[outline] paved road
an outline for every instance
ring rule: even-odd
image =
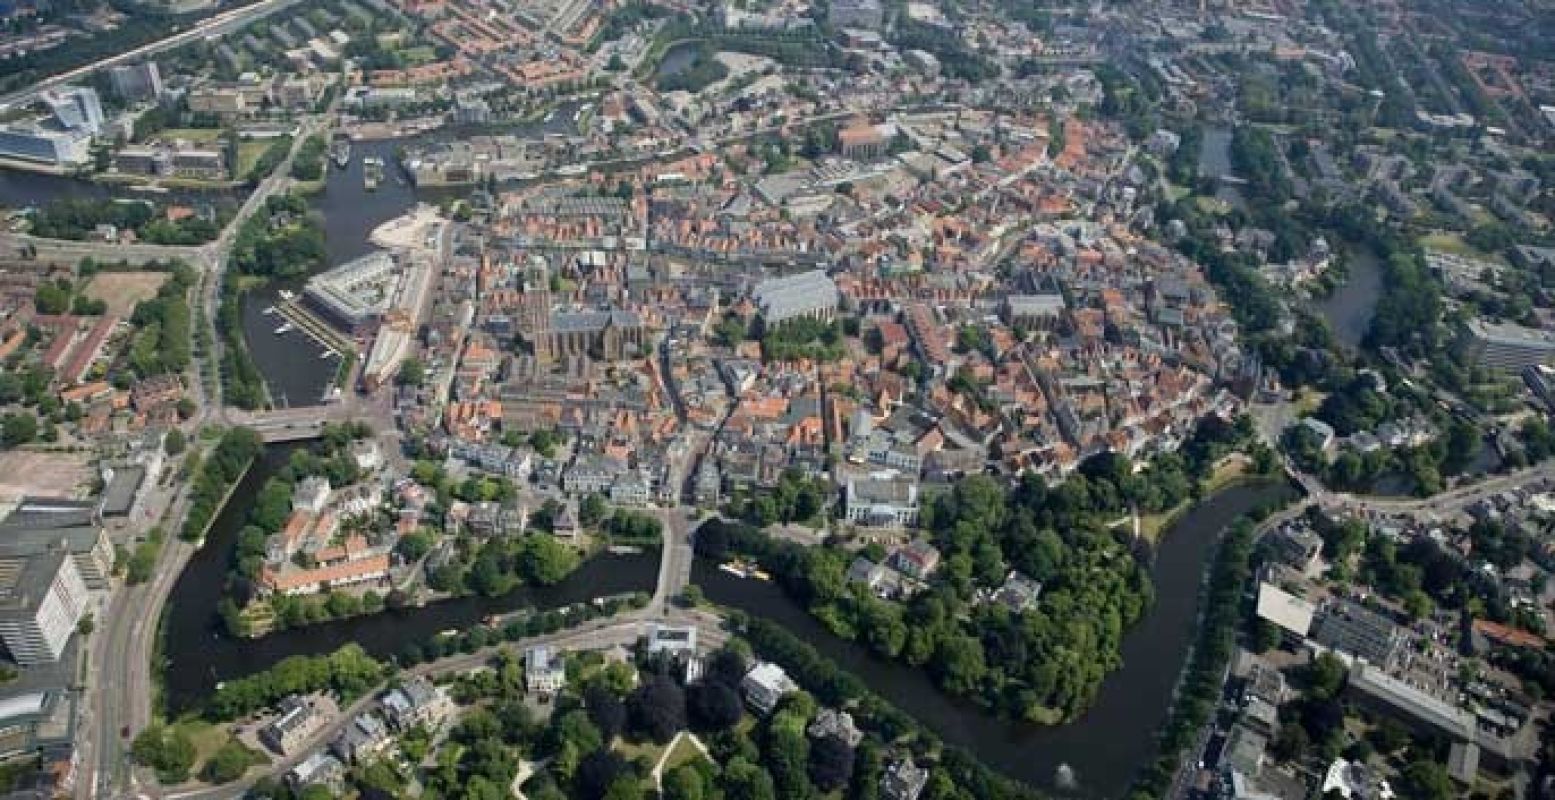
[[[1555,480],[1555,461],[1545,461],[1531,467],[1468,484],[1425,498],[1406,498],[1380,497],[1321,491],[1312,495],[1321,506],[1345,510],[1357,510],[1388,514],[1424,513],[1431,514],[1453,513],[1488,497],[1507,491]]]
[[[175,33],[165,38],[44,79],[28,89],[16,92],[0,97],[0,110],[28,101],[42,91],[62,85],[112,66],[133,62],[201,39],[220,35],[256,20],[297,4],[301,0],[261,0],[251,5],[219,13],[198,23],[189,29]]]
[[[179,259],[198,264],[205,260],[205,249],[197,247],[160,245],[143,243],[125,244],[102,241],[78,241],[44,238],[18,233],[0,232],[0,252],[11,255],[34,251],[37,260],[76,262],[88,257],[107,262],[124,261],[137,264],[146,262]]]
[[[175,538],[187,511],[187,493],[178,496],[165,516],[168,540],[150,584],[120,588],[110,599],[109,610],[96,635],[90,663],[95,669],[85,697],[86,708],[96,719],[82,726],[79,748],[83,774],[76,787],[76,798],[110,796],[123,785],[126,741],[121,732],[127,728],[131,737],[149,725],[152,719],[152,655],[162,607],[196,547]],[[302,142],[323,123],[310,119],[288,155],[271,176],[256,188],[217,240],[181,256],[202,270],[201,301],[206,307],[206,324],[213,326],[221,281],[237,231],[271,194],[288,187],[291,162]],[[192,388],[201,407],[191,426],[194,431],[208,423],[226,423],[219,382],[208,388],[203,382],[203,364],[194,365],[202,377]],[[212,351],[205,356],[220,364],[220,340],[211,329]]]

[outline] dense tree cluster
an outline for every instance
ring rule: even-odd
[[[324,176],[327,152],[327,143],[321,135],[316,134],[309,137],[300,145],[290,168],[291,177],[300,181],[318,181]]]
[[[657,545],[662,542],[663,525],[659,518],[651,514],[618,509],[604,521],[602,529],[613,544],[630,545]]]
[[[729,513],[761,526],[779,523],[814,523],[823,511],[832,492],[829,481],[819,476],[808,476],[796,469],[788,469],[781,475],[777,486],[770,490],[751,495],[735,494],[727,505]]]
[[[329,691],[345,701],[350,701],[378,685],[385,675],[386,667],[366,654],[358,644],[348,644],[331,654],[319,656],[294,656],[283,660],[266,670],[247,677],[224,682],[211,697],[205,712],[212,720],[225,721],[248,715],[277,702],[285,696]]]
[[[495,536],[478,543],[466,540],[460,542],[454,556],[441,566],[429,572],[428,583],[434,590],[456,594],[475,593],[490,597],[500,596],[524,584],[545,586],[559,582],[574,570],[581,561],[578,552],[549,535],[536,534],[525,536]]]
[[[1010,492],[985,475],[965,479],[923,511],[923,524],[945,559],[927,589],[901,604],[882,600],[844,578],[852,555],[837,547],[806,548],[775,540],[750,527],[713,520],[697,531],[697,546],[704,556],[717,557],[720,546],[755,556],[781,580],[783,586],[838,635],[862,642],[881,655],[926,668],[942,688],[1010,716],[1052,722],[1072,718],[1088,707],[1106,674],[1119,665],[1122,633],[1141,617],[1152,596],[1148,577],[1126,543],[1103,524],[1127,507],[1125,497],[1134,492],[1159,492],[1148,470],[1136,490],[1128,460],[1109,458],[1051,490],[1033,477]],[[978,590],[999,586],[1013,567],[1044,585],[1040,607],[1018,615],[1001,606],[975,602]]]
[[[299,195],[286,194],[267,197],[263,211],[254,215],[240,228],[233,246],[233,263],[242,274],[273,278],[288,278],[304,275],[323,265],[326,260],[323,228],[316,216],[310,213],[307,200]]]
[[[1206,586],[1198,638],[1169,720],[1162,732],[1158,757],[1141,771],[1128,796],[1130,800],[1143,800],[1164,796],[1177,772],[1180,759],[1194,743],[1215,709],[1221,692],[1223,671],[1235,646],[1235,636],[1241,616],[1240,599],[1251,568],[1254,528],[1248,520],[1241,520],[1231,526],[1220,544]]]
[[[137,304],[131,318],[137,329],[132,340],[128,356],[130,365],[138,376],[185,372],[191,361],[192,329],[188,293],[198,280],[194,271],[181,261],[170,267],[169,277],[159,289],[155,297]]]
[[[132,744],[131,753],[138,763],[151,767],[157,774],[158,780],[167,785],[175,785],[187,780],[198,754],[194,744],[189,735],[181,730],[158,723],[150,726],[137,735]]]
[[[120,231],[132,231],[141,240],[162,245],[196,245],[212,241],[219,235],[221,227],[218,221],[198,215],[189,216],[176,220],[170,219],[155,205],[146,201],[123,201],[108,199],[60,199],[49,202],[31,215],[31,233],[41,237],[75,240],[84,240],[94,236],[97,226],[109,225]]]
[[[200,463],[198,471],[190,490],[189,508],[180,534],[183,539],[193,541],[202,538],[229,490],[242,476],[250,464],[262,451],[263,445],[257,433],[248,428],[234,427],[224,432],[219,442],[207,458]]]
[[[806,317],[788,320],[776,325],[758,325],[763,356],[768,361],[789,361],[803,359],[825,362],[837,361],[846,354],[842,321],[826,322]]]

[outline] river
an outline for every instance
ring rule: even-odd
[[[606,596],[638,591],[651,592],[657,579],[658,555],[652,552],[635,555],[600,555],[586,562],[560,584],[541,588],[521,588],[501,597],[467,597],[274,633],[254,640],[232,638],[223,633],[216,609],[223,595],[232,550],[261,486],[287,462],[292,446],[271,446],[243,479],[227,505],[216,518],[205,544],[193,556],[171,591],[161,631],[165,648],[163,676],[166,708],[171,716],[196,708],[220,682],[254,674],[289,656],[325,654],[353,641],[377,658],[399,655],[408,644],[426,642],[441,631],[470,629],[489,615],[527,608],[549,609]]]
[[[1181,517],[1169,530],[1151,568],[1157,599],[1145,618],[1126,634],[1122,647],[1123,667],[1105,679],[1095,705],[1079,720],[1060,726],[1043,726],[997,719],[968,702],[940,692],[923,671],[878,658],[863,647],[833,635],[774,584],[734,577],[701,560],[694,567],[693,580],[711,601],[780,623],[844,668],[862,678],[874,691],[931,729],[946,743],[967,749],[994,768],[1041,789],[1087,798],[1114,798],[1122,796],[1137,770],[1156,754],[1156,736],[1166,720],[1174,687],[1194,637],[1200,582],[1219,534],[1238,518],[1257,507],[1295,495],[1293,489],[1283,484],[1238,485],[1215,495]],[[1062,765],[1072,770],[1078,787],[1062,791],[1054,780]]]

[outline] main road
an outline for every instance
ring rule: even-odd
[[[152,722],[152,660],[160,615],[173,586],[195,550],[196,546],[176,538],[187,510],[187,491],[180,493],[163,518],[168,544],[164,546],[150,584],[123,587],[113,594],[88,653],[92,678],[87,688],[84,709],[94,717],[82,725],[78,748],[82,774],[76,785],[76,798],[111,796],[123,782],[127,757],[125,732],[133,736]],[[213,325],[222,282],[238,230],[274,193],[290,187],[290,166],[302,142],[322,126],[322,118],[307,121],[288,155],[255,190],[216,240],[183,256],[202,270],[201,301],[205,311],[204,325]],[[208,423],[225,424],[226,416],[219,379],[211,386],[203,385],[204,366],[195,365],[202,382],[196,392],[202,402],[191,426],[196,430]],[[220,338],[211,330],[211,350],[203,358],[220,362]]]
[[[297,4],[301,0],[260,0],[252,4],[216,14],[197,23],[192,27],[151,43],[45,78],[27,89],[0,96],[0,112],[30,100],[43,91],[63,85],[109,67],[138,61],[201,39],[219,36],[254,21]]]

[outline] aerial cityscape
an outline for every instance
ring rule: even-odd
[[[0,799],[496,800],[1555,800],[1555,4],[1545,0],[204,0],[0,0]]]

